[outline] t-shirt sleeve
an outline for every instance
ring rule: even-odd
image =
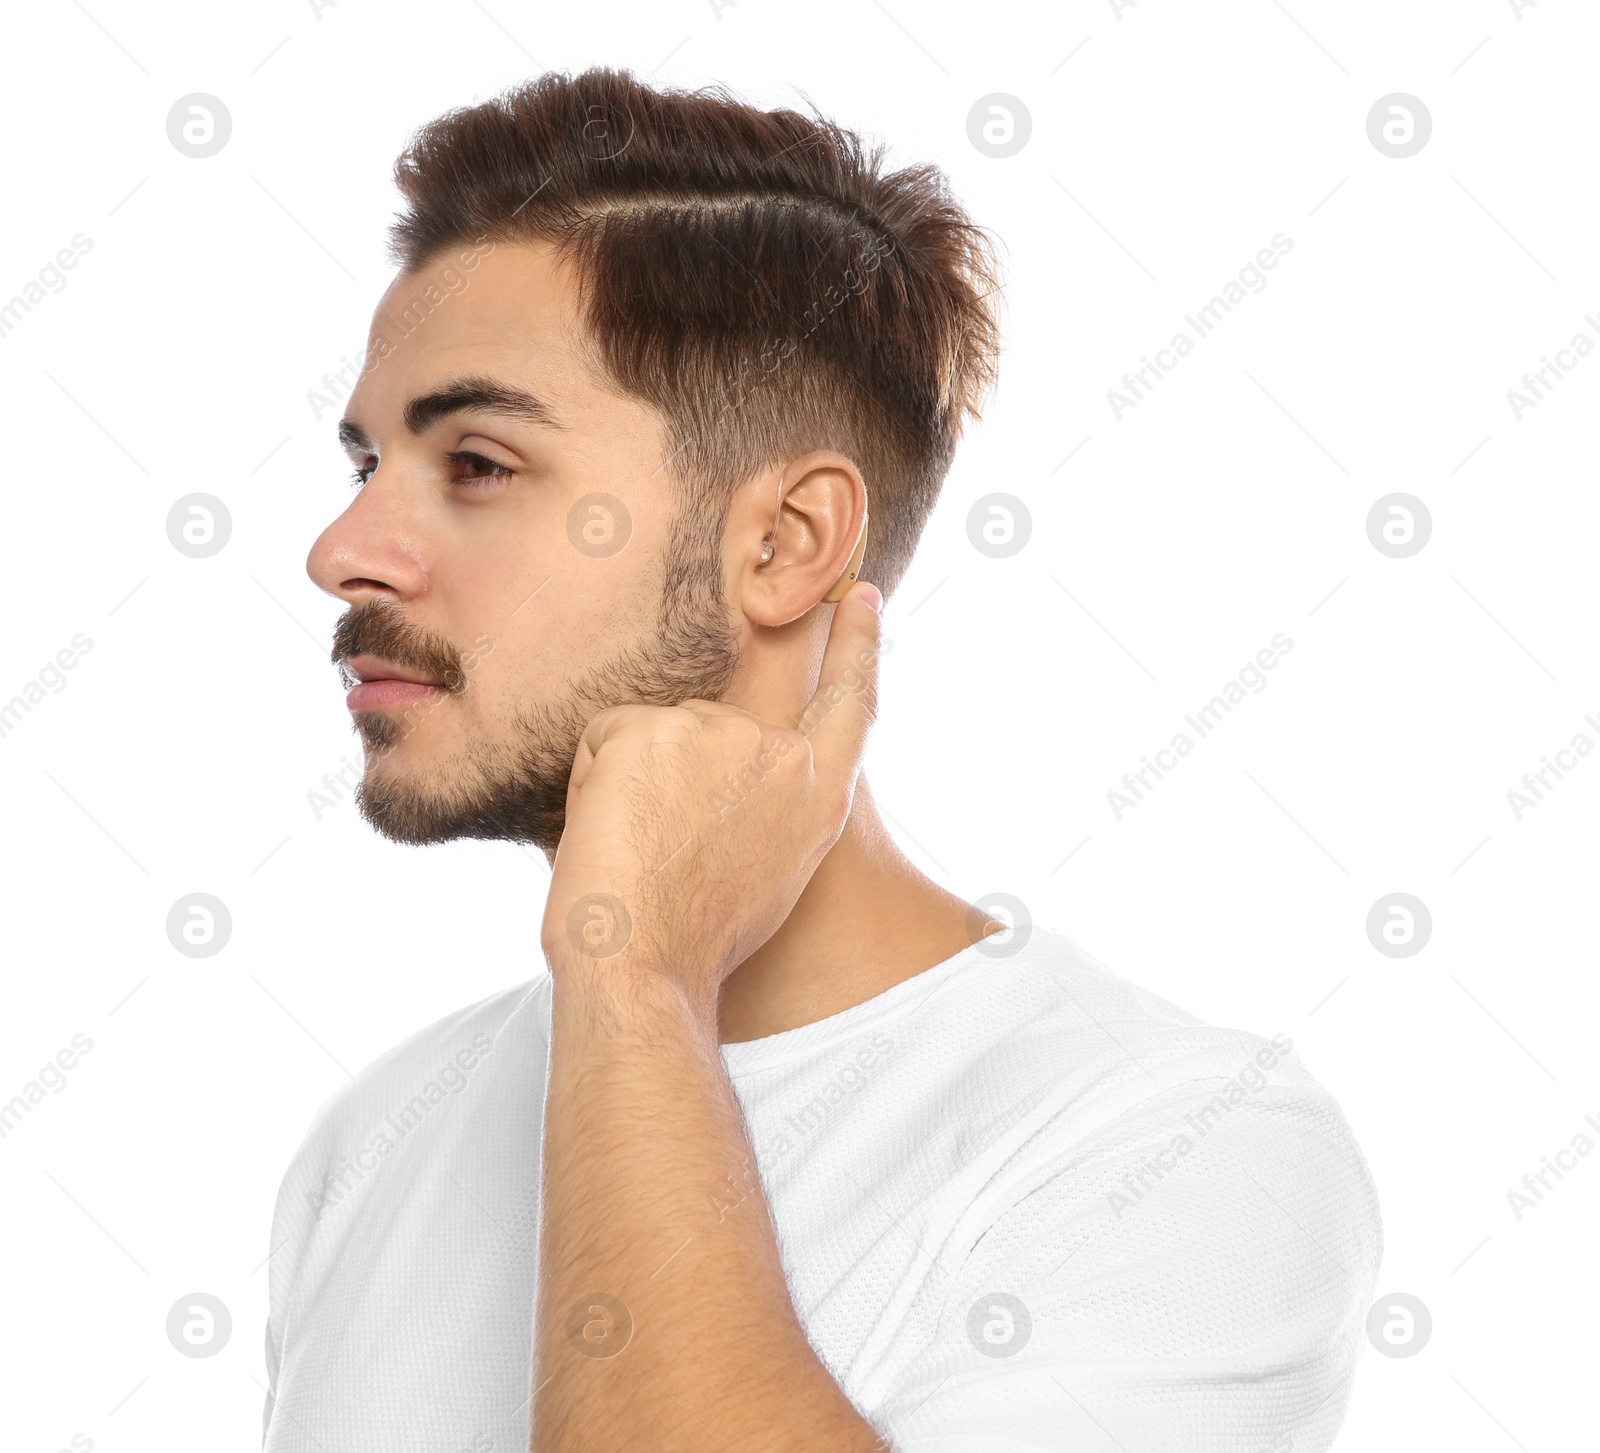
[[[1376,1198],[1365,1163],[1336,1104],[1312,1082],[1253,1086],[1220,1079],[1187,1082],[1140,1103],[1052,1158],[1045,1154],[971,1247],[950,1279],[932,1337],[893,1381],[874,1418],[897,1453],[1221,1453],[1314,1453],[1330,1445],[1344,1414],[1382,1247]]]

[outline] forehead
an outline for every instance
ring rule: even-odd
[[[600,393],[603,382],[590,356],[578,308],[578,289],[571,268],[559,262],[548,244],[462,243],[416,270],[398,275],[386,290],[374,310],[368,337],[368,370],[357,387],[357,395],[385,399],[414,395],[451,373],[488,374],[526,382],[553,403],[562,398],[572,409],[584,407],[586,394]]]

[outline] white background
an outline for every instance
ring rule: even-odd
[[[1600,713],[1594,642],[1596,510],[1592,423],[1600,357],[1588,357],[1518,421],[1505,395],[1600,309],[1594,204],[1596,15],[1575,0],[1387,4],[1328,0],[957,5],[680,0],[587,7],[281,1],[240,6],[88,0],[22,8],[6,22],[7,221],[0,233],[0,299],[23,288],[79,232],[93,250],[0,344],[6,424],[3,702],[82,631],[94,647],[0,743],[6,936],[0,1099],[15,1093],[79,1032],[95,1047],[1,1144],[6,1449],[228,1449],[259,1445],[269,1217],[279,1178],[318,1104],[379,1052],[450,1010],[533,975],[547,869],[537,854],[493,843],[409,851],[376,837],[346,801],[316,820],[306,795],[356,751],[327,649],[339,608],[303,575],[310,541],[346,503],[345,463],[306,395],[357,351],[382,286],[392,163],[414,125],[547,69],[616,63],[675,86],[723,81],[764,105],[801,103],[892,140],[896,160],[934,159],[1007,253],[1007,348],[997,400],[960,455],[915,565],[887,611],[884,705],[867,772],[908,853],[965,897],[1007,891],[1124,975],[1214,1022],[1288,1036],[1352,1121],[1380,1188],[1387,1246],[1379,1290],[1421,1297],[1435,1330],[1417,1357],[1364,1356],[1341,1448],[1555,1451],[1591,1438],[1600,1153],[1587,1158],[1518,1222],[1506,1194],[1600,1113],[1594,1042],[1597,753],[1517,821],[1505,795]],[[1119,822],[1105,795],[1280,631],[1295,644],[1255,694]],[[1280,232],[1294,247],[1254,293],[1119,422],[1105,394]],[[163,1331],[169,1306],[202,1290],[232,1309],[233,1339],[211,1359],[179,1357]],[[190,560],[167,543],[167,510],[195,490],[226,501],[234,534],[221,554]],[[967,510],[994,490],[1025,500],[1034,532],[1021,554],[989,560],[968,544]],[[227,903],[233,937],[215,958],[183,958],[165,936],[168,908],[197,890]],[[1366,938],[1368,908],[1398,890],[1428,904],[1432,939],[1415,957],[1386,958]],[[190,91],[221,97],[234,123],[225,149],[195,160],[168,143],[166,113]],[[1368,509],[1397,490],[1424,500],[1434,527],[1423,551],[1394,560],[1368,542]],[[1368,141],[1367,111],[1391,91],[1420,97],[1434,120],[1427,146],[1395,160]],[[993,160],[968,141],[967,112],[993,91],[1021,99],[1034,129],[1018,155]]]

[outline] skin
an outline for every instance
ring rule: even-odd
[[[859,769],[875,706],[880,619],[873,587],[858,583],[839,605],[818,604],[847,566],[867,504],[864,483],[850,458],[822,449],[774,465],[739,486],[706,568],[721,590],[699,596],[700,623],[678,645],[682,680],[715,683],[706,695],[627,677],[661,653],[660,609],[680,497],[665,463],[677,447],[657,414],[607,381],[588,350],[573,275],[541,244],[497,245],[421,325],[361,376],[346,409],[364,440],[351,454],[367,483],[312,548],[307,569],[317,585],[348,604],[339,643],[385,648],[356,658],[464,671],[414,702],[354,712],[367,753],[363,793],[380,830],[397,822],[455,833],[462,813],[505,788],[496,775],[536,744],[557,767],[553,801],[527,831],[553,864],[540,941],[553,977],[552,1040],[545,1122],[531,1448],[541,1452],[627,1448],[857,1450],[887,1446],[845,1398],[808,1343],[789,1298],[772,1224],[718,1044],[769,1036],[851,1008],[1003,927],[921,875],[891,841]],[[473,408],[445,415],[414,436],[403,421],[406,402],[466,375],[490,377],[542,399],[558,426]],[[567,521],[577,501],[597,492],[622,500],[632,527],[626,548],[600,559],[571,543]],[[387,321],[450,263],[396,279],[375,312],[372,339],[395,334]],[[735,652],[725,659],[707,643],[722,634]]]

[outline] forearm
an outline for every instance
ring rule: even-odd
[[[556,974],[544,1133],[532,1443],[533,1453],[584,1453],[588,1450],[810,1449],[810,1453],[865,1453],[885,1446],[845,1397],[807,1341],[789,1296],[774,1233],[737,1102],[723,1071],[714,1024],[666,980],[598,962]]]

